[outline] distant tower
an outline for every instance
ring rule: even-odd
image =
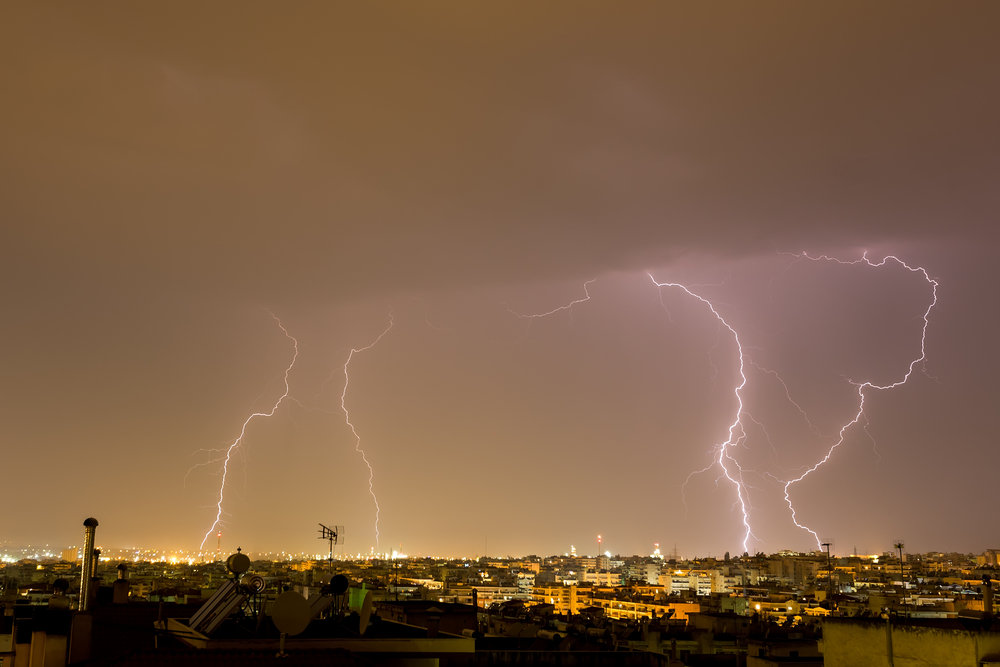
[[[217,540],[218,538],[217,547],[217,559],[222,561],[221,556],[221,537],[222,533],[220,529],[217,534]]]
[[[598,556],[602,554],[603,552],[602,548],[603,540],[602,535],[598,533],[597,538],[597,544],[598,550],[597,548],[598,553],[597,554]]]

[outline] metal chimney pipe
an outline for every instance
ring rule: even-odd
[[[83,561],[81,569],[81,584],[78,611],[87,611],[89,607],[92,585],[92,578],[95,567],[94,561],[95,557],[94,548],[96,528],[99,522],[96,518],[90,517],[83,522],[84,528],[84,534]]]

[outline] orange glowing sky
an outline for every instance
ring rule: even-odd
[[[98,516],[105,544],[196,547],[213,519],[218,476],[203,450],[231,444],[247,415],[273,406],[292,350],[268,312],[276,314],[301,345],[288,400],[271,419],[254,421],[235,457],[228,488],[223,542],[255,551],[317,549],[316,522],[345,524],[352,552],[375,544],[367,474],[340,409],[344,361],[396,319],[392,333],[353,360],[348,406],[376,473],[384,547],[427,553],[509,553],[585,551],[600,532],[608,549],[647,553],[655,541],[690,555],[737,551],[742,532],[731,489],[707,472],[680,491],[689,471],[705,466],[729,421],[735,366],[731,341],[698,304],[653,290],[645,273],[697,286],[739,331],[755,363],[777,370],[824,434],[850,418],[855,395],[844,378],[891,378],[913,358],[928,297],[926,284],[903,271],[871,272],[794,261],[782,252],[898,254],[941,281],[940,302],[928,329],[928,369],[900,391],[872,398],[867,435],[859,431],[798,497],[804,517],[842,550],[879,551],[903,536],[912,550],[994,548],[999,537],[980,512],[996,503],[997,262],[1000,163],[998,5],[992,2],[634,3],[627,8],[600,3],[173,3],[6,6],[0,26],[4,102],[0,107],[0,266],[5,308],[0,324],[0,468],[9,509],[0,515],[0,543],[77,543],[81,518]],[[824,445],[760,373],[746,395],[771,438],[755,433],[744,450],[759,549],[811,548],[811,537],[791,524],[776,483],[810,464]],[[529,322],[510,313],[543,313],[582,297],[590,279],[591,300]]]

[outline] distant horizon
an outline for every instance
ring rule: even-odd
[[[657,558],[667,561],[674,560],[673,553],[662,553],[658,556],[648,553],[625,553],[599,554],[561,552],[557,553],[493,554],[442,555],[414,553],[393,554],[385,552],[375,554],[334,552],[334,560],[405,559],[426,559],[477,560],[481,558],[516,559],[535,557],[543,559],[561,557],[596,558],[603,555],[613,558]],[[100,546],[96,547],[107,552],[102,554],[101,559],[114,560],[108,553],[121,554],[129,552],[153,552],[160,555],[170,554],[191,556],[197,553],[180,549],[166,549],[150,547],[112,547]],[[80,545],[66,545],[58,548],[48,545],[16,545],[2,544],[0,548],[0,557],[18,550],[34,550],[38,554],[43,547],[50,555],[46,558],[60,558],[62,550],[79,549]],[[328,553],[304,551],[261,551],[240,548],[245,555],[259,556],[285,553],[290,556],[302,556],[301,560],[327,560]],[[1000,547],[986,547],[977,551],[932,550],[910,551],[904,547],[903,555],[923,556],[933,554],[957,554],[975,557],[991,551],[1000,551]],[[896,556],[896,550],[892,547],[880,552],[864,551],[840,553],[835,551],[830,552],[831,558]],[[766,557],[789,553],[804,555],[827,555],[823,550],[806,551],[787,549],[780,549],[773,552],[763,552]],[[713,559],[723,562],[725,558],[724,554],[678,555],[677,560],[692,560]],[[235,547],[230,551],[223,549],[221,556],[223,560],[236,551]],[[744,558],[743,554],[729,553],[730,559]],[[202,557],[212,555],[215,550],[200,552]],[[215,562],[208,558],[196,562]],[[749,559],[758,554],[746,554]],[[264,559],[258,559],[278,562],[278,559]]]

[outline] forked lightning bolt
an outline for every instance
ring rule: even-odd
[[[844,443],[847,434],[850,429],[865,419],[866,390],[888,390],[901,386],[907,382],[917,367],[926,361],[926,338],[930,314],[937,303],[938,282],[930,277],[924,268],[911,266],[897,257],[890,254],[878,262],[872,262],[865,252],[859,260],[843,260],[824,255],[813,257],[804,252],[797,257],[815,261],[827,261],[845,265],[854,265],[863,264],[873,268],[881,268],[891,261],[911,272],[921,274],[931,288],[931,300],[923,315],[920,343],[920,354],[911,361],[906,371],[899,380],[888,384],[878,384],[869,380],[862,382],[851,381],[858,393],[858,408],[853,418],[840,428],[838,438],[831,446],[820,460],[796,478],[786,481],[784,485],[784,496],[791,513],[792,520],[796,526],[810,533],[816,540],[817,548],[821,548],[821,539],[815,531],[798,521],[796,510],[790,497],[791,486],[802,481],[828,461],[839,446]]]
[[[753,535],[750,524],[748,492],[742,476],[743,472],[738,461],[731,455],[729,450],[742,444],[747,438],[746,430],[742,423],[743,411],[742,391],[747,381],[744,371],[744,360],[742,346],[737,333],[719,313],[709,301],[695,293],[685,286],[675,283],[658,283],[651,274],[647,275],[660,292],[661,304],[666,311],[666,306],[662,299],[662,287],[676,287],[705,304],[716,318],[732,333],[739,352],[739,370],[740,382],[734,389],[737,405],[735,417],[729,428],[727,440],[716,447],[717,455],[715,461],[702,470],[692,472],[688,477],[688,482],[693,476],[707,471],[718,464],[724,475],[736,488],[738,501],[742,514],[742,521],[744,528],[743,548],[747,552],[750,539]],[[591,299],[589,287],[597,279],[591,279],[584,283],[585,296],[545,312],[534,314],[519,313],[508,308],[510,312],[524,319],[535,319],[547,317],[563,311],[571,310],[575,306]],[[738,472],[734,473],[730,465]]]
[[[238,437],[229,445],[221,459],[223,464],[222,473],[217,503],[217,512],[214,522],[209,528],[200,544],[199,550],[203,549],[208,537],[220,526],[223,510],[224,492],[228,476],[229,463],[233,454],[241,444],[251,421],[259,417],[270,417],[274,415],[280,405],[289,395],[289,375],[296,362],[299,352],[297,339],[291,336],[279,318],[272,313],[271,315],[284,335],[293,343],[293,357],[284,372],[284,391],[268,412],[254,412],[244,421]]]
[[[736,404],[733,419],[729,426],[727,439],[715,446],[715,462],[701,471],[695,471],[692,475],[706,471],[717,464],[725,477],[731,482],[736,490],[738,503],[741,509],[744,534],[742,545],[745,552],[749,552],[749,541],[753,535],[750,520],[748,492],[742,476],[742,467],[729,451],[744,441],[746,437],[746,429],[742,421],[745,414],[742,393],[747,383],[743,347],[737,332],[716,309],[710,301],[681,284],[668,282],[660,283],[651,274],[647,273],[648,277],[659,290],[665,287],[679,289],[689,296],[703,303],[717,320],[731,333],[737,348],[739,364],[739,382],[733,389]],[[728,463],[736,469],[735,474]]]
[[[784,496],[796,526],[808,532],[816,539],[817,547],[821,547],[821,541],[817,533],[800,522],[790,496],[791,487],[803,480],[829,460],[833,453],[844,441],[851,428],[860,423],[866,432],[867,419],[865,412],[866,390],[888,390],[906,383],[916,368],[926,360],[926,336],[930,314],[937,303],[938,282],[932,279],[924,268],[911,266],[891,254],[878,262],[872,262],[865,253],[861,259],[850,261],[837,259],[825,255],[814,257],[802,252],[797,257],[814,261],[828,261],[848,265],[863,264],[878,270],[891,262],[911,272],[920,274],[931,287],[932,298],[924,313],[919,356],[913,359],[900,380],[886,384],[879,384],[872,381],[851,382],[857,389],[859,400],[858,409],[853,418],[840,428],[836,439],[823,435],[810,419],[800,404],[793,400],[786,384],[777,372],[754,364],[746,355],[738,333],[720,313],[710,301],[683,284],[657,281],[652,274],[646,274],[660,293],[661,305],[666,309],[663,299],[663,288],[674,288],[701,302],[732,336],[738,352],[738,383],[733,388],[735,407],[727,438],[713,447],[714,461],[705,468],[691,472],[684,485],[693,477],[717,466],[721,473],[735,488],[744,530],[742,545],[745,551],[749,551],[749,542],[754,536],[750,519],[749,489],[743,478],[744,471],[733,450],[745,444],[748,435],[744,419],[749,420],[760,428],[766,440],[770,440],[764,425],[745,410],[743,394],[747,384],[746,368],[748,364],[753,365],[763,374],[772,376],[780,385],[786,398],[805,421],[812,432],[820,438],[834,440],[823,458],[796,478],[784,482]],[[545,312],[534,314],[519,313],[507,308],[510,312],[524,319],[544,318],[572,308],[591,299],[589,288],[594,279],[584,283],[585,296]]]
[[[351,348],[343,367],[344,379],[344,385],[340,400],[340,404],[344,417],[345,423],[349,428],[355,439],[355,450],[361,457],[369,471],[369,492],[373,500],[376,509],[375,520],[375,531],[376,549],[379,545],[380,533],[379,525],[380,519],[380,506],[374,488],[374,470],[364,450],[361,446],[361,438],[355,426],[351,421],[349,411],[346,404],[346,399],[350,383],[349,369],[354,355],[372,349],[390,332],[394,324],[393,316],[390,312],[387,326],[374,340],[367,345],[359,348]]]

